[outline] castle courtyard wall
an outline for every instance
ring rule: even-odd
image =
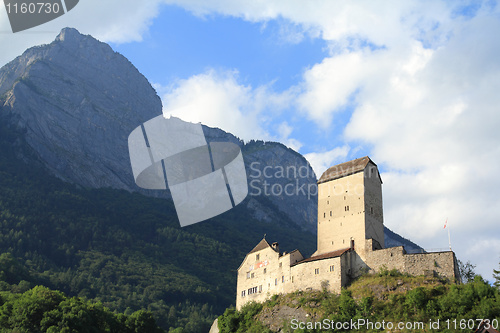
[[[292,277],[290,283],[284,291],[288,293],[300,290],[322,290],[324,286],[328,291],[332,292],[339,293],[343,284],[344,280],[346,280],[345,273],[343,275],[343,268],[346,264],[346,256],[343,256],[301,263],[292,267],[291,271]]]
[[[403,246],[376,250],[369,253],[365,262],[368,269],[372,272],[378,272],[383,268],[390,270],[395,269],[402,273],[406,273],[415,276],[429,274],[446,278],[453,282],[457,281],[459,277],[457,262],[455,255],[452,251],[425,253],[409,254],[405,253]],[[357,276],[362,272],[358,272]]]
[[[420,275],[423,273],[431,273],[448,279],[452,282],[456,282],[459,278],[458,267],[457,261],[454,252],[450,251],[444,252],[423,253],[413,254],[408,254],[404,255],[405,263],[405,272],[412,275]]]

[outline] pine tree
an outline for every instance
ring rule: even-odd
[[[493,272],[493,276],[495,279],[494,286],[499,289],[500,289],[500,268],[499,270],[495,270],[494,268]]]

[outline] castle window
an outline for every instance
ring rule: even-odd
[[[291,281],[293,284],[294,280],[293,275],[291,278]]]
[[[251,273],[251,277],[253,280],[254,277],[254,273]]]
[[[334,265],[331,265],[330,268],[330,272],[333,272],[334,270]]]
[[[334,241],[330,242],[333,244],[331,245],[334,245]]]
[[[248,291],[248,295],[250,295],[256,293],[257,293],[257,287],[251,287],[253,288],[249,288]]]
[[[263,292],[262,291],[262,285],[260,285],[259,288],[259,293]]]
[[[332,211],[330,211],[330,216],[332,216]]]
[[[346,196],[344,196],[344,200],[346,200]]]
[[[267,270],[267,268],[264,268],[264,272],[262,273],[266,274]]]
[[[241,296],[244,297],[245,297],[245,291],[244,289],[241,293]]]
[[[282,268],[282,263],[279,263],[279,268]]]
[[[247,279],[249,279],[251,274],[250,272],[247,272]]]
[[[256,257],[257,262],[260,258],[260,254],[257,254]]]
[[[319,274],[319,268],[317,268],[316,267],[315,272],[316,275]]]
[[[276,277],[275,281],[275,285],[279,284],[278,283],[278,279]]]
[[[370,209],[370,213],[373,214],[374,212],[374,210],[372,206]]]
[[[324,212],[324,218],[326,218],[326,212]]]
[[[327,201],[327,204],[329,204],[329,201]]]
[[[286,282],[285,281],[285,277],[283,275],[282,277],[282,283]]]
[[[343,240],[343,244],[345,244],[345,240]]]
[[[342,226],[342,222],[340,222],[340,226]]]
[[[345,211],[349,211],[349,206],[345,206]]]

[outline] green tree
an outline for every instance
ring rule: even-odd
[[[495,270],[494,268],[493,272],[493,276],[495,280],[494,282],[494,286],[498,289],[500,290],[500,267],[499,270]]]
[[[474,281],[476,274],[474,270],[476,267],[476,265],[473,265],[469,260],[465,265],[462,261],[458,260],[459,270],[461,278],[463,283],[468,283]]]

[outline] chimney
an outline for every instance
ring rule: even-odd
[[[274,242],[273,244],[272,242],[272,248],[279,253],[279,246],[278,242]]]

